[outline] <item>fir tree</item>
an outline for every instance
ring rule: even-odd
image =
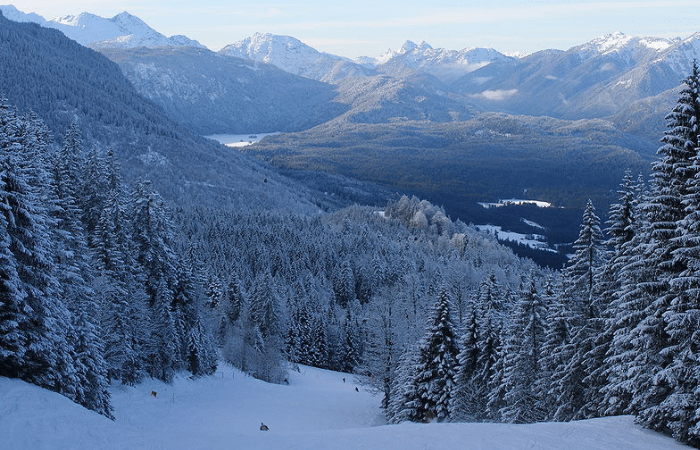
[[[477,381],[475,377],[479,355],[479,320],[476,307],[472,302],[465,319],[465,326],[457,359],[457,370],[455,378],[455,391],[452,408],[454,419],[462,421],[474,421],[483,415],[483,408],[477,406],[483,403],[477,388]]]
[[[504,407],[498,412],[504,421],[514,423],[527,423],[540,421],[544,419],[543,413],[538,410],[539,400],[536,388],[536,381],[540,375],[541,355],[545,332],[545,319],[546,313],[535,284],[533,276],[524,286],[520,293],[516,320],[509,337],[506,349],[506,357],[503,384],[505,392],[504,397]]]
[[[415,386],[415,392],[410,404],[413,410],[412,420],[419,421],[430,421],[434,419],[441,422],[450,420],[451,414],[450,408],[455,388],[455,381],[458,349],[451,317],[449,296],[444,288],[439,295],[432,314],[430,325],[423,340],[420,345],[417,362],[417,368],[414,380]]]

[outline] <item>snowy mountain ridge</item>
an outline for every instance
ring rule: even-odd
[[[290,73],[319,81],[333,82],[346,77],[369,74],[367,68],[346,58],[321,52],[305,44],[296,38],[265,33],[255,33],[253,36],[226,46],[218,52],[223,55],[235,57],[272,64]]]
[[[594,39],[587,43],[573,48],[580,52],[591,56],[598,55],[604,55],[612,53],[631,52],[647,49],[652,52],[660,52],[667,49],[681,40],[650,37],[639,37],[627,35],[618,31],[618,32],[607,34]]]
[[[459,50],[452,50],[440,48],[434,48],[424,41],[419,45],[407,40],[398,52],[390,51],[377,60],[379,70],[391,72],[399,71],[404,68],[425,72],[435,76],[442,81],[451,82],[464,75],[486,66],[495,61],[503,61],[511,58],[493,49],[472,47]]]
[[[0,10],[5,17],[11,20],[19,22],[33,22],[45,27],[59,30],[68,37],[85,46],[126,48],[188,46],[204,48],[200,43],[181,35],[167,37],[153,29],[136,16],[123,12],[111,18],[104,18],[90,13],[84,12],[78,15],[68,15],[48,20],[34,13],[26,14],[11,5],[0,6]]]

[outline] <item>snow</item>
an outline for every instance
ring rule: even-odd
[[[546,251],[556,252],[556,250],[549,247],[549,245],[545,236],[536,234],[525,234],[504,230],[500,226],[490,225],[475,225],[474,227],[478,230],[495,236],[500,241],[506,241],[515,242],[529,247],[534,249]],[[538,225],[533,222],[533,224]]]
[[[553,207],[553,204],[548,202],[542,201],[521,199],[517,199],[507,199],[492,203],[481,202],[479,203],[482,207],[487,208],[493,207],[512,206],[530,205],[534,205],[541,208],[549,208]]]
[[[111,18],[105,18],[89,13],[84,12],[76,16],[69,15],[48,20],[34,13],[26,14],[21,12],[11,5],[0,6],[0,11],[10,19],[23,22],[33,22],[43,26],[56,29],[64,33],[68,37],[83,45],[92,45],[123,48],[172,46],[191,46],[205,48],[200,43],[180,35],[168,38],[154,30],[139,18],[126,12],[121,13]]]
[[[521,218],[521,221],[527,225],[531,227],[544,230],[546,228],[545,227],[533,221],[527,219]]]
[[[250,145],[259,141],[266,136],[280,134],[277,132],[272,133],[263,133],[241,134],[220,134],[205,136],[206,138],[214,140],[228,147],[242,147]]]
[[[193,380],[184,375],[177,377],[172,386],[151,379],[136,387],[114,386],[112,390],[116,421],[112,421],[82,408],[59,395],[15,379],[0,378],[0,447],[14,450],[119,449],[141,448],[179,450],[257,449],[320,450],[349,449],[455,449],[468,450],[485,449],[586,450],[613,449],[617,450],[688,449],[670,439],[637,426],[629,416],[565,423],[546,423],[530,425],[490,424],[417,424],[385,425],[379,406],[381,396],[370,392],[350,375],[301,366],[299,372],[290,372],[289,385],[272,385],[248,377],[224,365],[214,376]],[[261,421],[270,427],[268,432],[259,431]],[[157,391],[157,397],[150,396],[151,391]]]

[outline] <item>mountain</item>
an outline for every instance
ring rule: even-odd
[[[82,46],[55,30],[42,27],[33,23],[19,23],[8,20],[0,14],[0,88],[0,93],[22,112],[33,111],[46,122],[47,126],[59,142],[72,123],[77,123],[85,142],[85,148],[113,149],[123,168],[123,176],[127,182],[149,178],[164,197],[185,204],[197,203],[212,206],[280,208],[311,212],[319,210],[314,195],[302,186],[251,159],[198,135],[172,119],[155,103],[141,96],[122,73],[117,65],[98,52]]]
[[[18,22],[33,22],[45,27],[59,30],[68,37],[85,46],[124,48],[147,47],[169,47],[190,46],[204,48],[200,43],[181,35],[173,36],[169,38],[154,30],[140,19],[126,12],[121,13],[111,18],[105,18],[88,13],[82,13],[76,16],[70,15],[47,20],[36,14],[24,14],[11,5],[0,6],[0,10],[6,18]]]
[[[256,33],[254,36],[224,47],[218,52],[222,55],[231,56],[272,64],[290,73],[319,81],[333,83],[341,79],[360,76],[366,76],[372,73],[370,69],[341,57],[319,52],[311,47],[292,37],[275,35],[267,33]]]
[[[434,76],[444,82],[450,83],[471,72],[497,61],[503,61],[512,59],[492,49],[476,48],[470,48],[459,51],[444,49],[435,49],[425,42],[419,45],[407,40],[399,52],[390,51],[380,59],[381,63],[376,66],[379,71],[396,76],[402,76],[408,73],[424,72]]]
[[[517,60],[498,61],[468,74],[453,83],[452,89],[487,109],[527,115],[548,115],[553,117],[573,119],[603,117],[617,114],[633,102],[676,88],[689,72],[692,59],[700,57],[700,46],[696,35],[682,41],[654,38],[631,37],[620,33],[613,33],[565,51],[545,50]]]
[[[300,131],[330,120],[346,111],[347,107],[335,101],[336,92],[331,85],[291,74],[271,65],[218,54],[206,49],[187,47],[162,47],[130,49],[101,48],[102,53],[119,64],[122,71],[141,94],[157,103],[172,117],[201,135]]]

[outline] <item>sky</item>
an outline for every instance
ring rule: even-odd
[[[398,50],[407,39],[419,44],[424,41],[433,47],[457,50],[475,47],[493,48],[505,54],[530,53],[545,49],[566,50],[606,34],[619,31],[629,35],[671,38],[685,38],[700,31],[700,9],[698,0],[607,0],[587,1],[547,0],[494,0],[478,1],[438,0],[355,0],[339,2],[324,0],[267,0],[242,2],[234,0],[71,0],[23,0],[14,4],[20,11],[37,13],[47,19],[86,12],[109,18],[125,10],[140,18],[157,31],[167,36],[182,34],[216,51],[224,46],[244,39],[258,32],[292,36],[321,51],[351,58],[362,56],[378,57],[389,49]]]

